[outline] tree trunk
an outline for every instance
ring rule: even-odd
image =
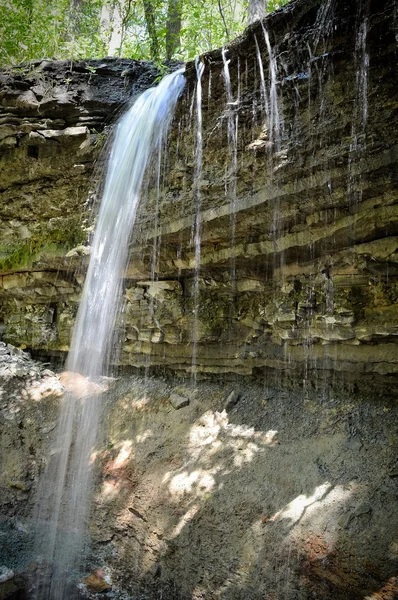
[[[147,28],[150,39],[151,56],[154,61],[159,61],[159,44],[157,34],[155,18],[155,13],[153,4],[152,0],[143,0],[143,3]]]
[[[248,15],[248,25],[256,21],[265,17],[267,13],[267,4],[268,4],[267,0],[249,0]]]
[[[69,13],[70,15],[71,24],[70,26],[72,34],[77,35],[81,32],[81,20],[83,8],[83,0],[71,0],[70,3]]]
[[[175,52],[180,46],[181,41],[180,36],[182,16],[182,0],[169,0],[167,12],[166,35],[166,56],[167,60],[171,60]]]
[[[183,0],[169,0],[168,5],[168,11],[166,29],[166,59],[170,60],[180,45],[180,34],[182,22],[182,12]]]

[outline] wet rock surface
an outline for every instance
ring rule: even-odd
[[[261,23],[254,24],[243,36],[227,48],[233,102],[227,102],[221,51],[203,56],[203,169],[200,183],[195,182],[195,72],[193,64],[187,64],[187,85],[170,134],[160,198],[156,199],[155,181],[141,207],[125,283],[124,347],[119,359],[122,365],[138,368],[170,369],[180,373],[192,372],[193,332],[197,330],[196,369],[204,375],[232,373],[247,375],[276,370],[302,375],[332,369],[337,377],[382,382],[397,376],[397,207],[396,203],[397,119],[394,80],[396,57],[394,1],[363,4],[305,2],[298,1],[265,19],[277,72],[274,84],[280,127],[270,131],[271,110],[269,52]],[[20,72],[2,73],[0,94],[3,105],[0,198],[2,248],[1,327],[6,340],[54,356],[67,351],[89,253],[90,224],[86,214],[94,199],[86,203],[89,181],[104,136],[104,126],[112,123],[123,102],[155,79],[154,68],[133,61],[108,59],[75,64],[39,62]],[[195,250],[192,239],[197,184],[200,188],[201,218],[201,254],[199,282],[195,284]],[[228,124],[235,122],[237,145],[231,144]],[[195,325],[195,288],[199,288],[200,307]],[[263,87],[259,58],[265,75]]]
[[[152,84],[158,72],[150,63],[120,59],[105,59],[78,62],[62,61],[34,61],[19,68],[0,71],[0,101],[2,109],[0,124],[0,158],[1,254],[2,270],[12,270],[19,266],[31,266],[33,259],[44,258],[48,254],[52,265],[74,246],[86,241],[87,235],[83,230],[90,179],[101,148],[106,138],[106,127],[114,121],[126,103]]]

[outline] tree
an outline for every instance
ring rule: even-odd
[[[168,5],[168,10],[166,28],[166,59],[170,60],[180,46],[181,43],[180,36],[182,24],[182,14],[183,4],[182,0],[169,0]]]
[[[264,18],[267,12],[267,0],[249,0],[248,13],[248,25],[260,19]]]
[[[133,0],[108,0],[102,3],[101,14],[101,33],[104,44],[107,50],[106,54],[113,56],[117,55],[120,56],[123,54],[123,48],[129,21],[131,20],[134,6]]]
[[[159,61],[160,53],[158,35],[156,24],[154,5],[151,0],[143,0],[146,24],[150,40],[151,58],[155,61]]]
[[[289,0],[249,0],[248,9],[248,15],[247,24],[249,25],[254,22],[265,17],[267,14],[276,10],[287,4]]]
[[[199,54],[224,45],[241,33],[245,25],[248,13],[250,22],[264,15],[267,4],[265,0],[178,0],[0,0],[0,64],[10,65],[36,58],[64,58],[71,59],[100,57],[106,55],[123,56],[138,59],[151,59],[157,62],[173,58],[184,60],[192,59]],[[269,0],[268,11],[281,6],[287,0]]]

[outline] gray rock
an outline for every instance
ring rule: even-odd
[[[348,529],[349,526],[354,517],[354,515],[352,512],[348,512],[344,514],[339,518],[338,523],[343,529]]]
[[[357,434],[353,436],[349,438],[349,439],[346,443],[346,447],[351,450],[356,451],[360,450],[362,446],[363,445],[359,434]]]
[[[169,399],[173,407],[177,410],[189,405],[190,401],[188,398],[181,396],[180,395],[176,393],[172,393]]]
[[[14,576],[14,571],[5,566],[0,566],[0,583],[3,583],[13,578]]]
[[[229,393],[224,405],[224,409],[227,411],[231,410],[237,403],[240,397],[240,393],[234,390]]]
[[[51,377],[55,376],[55,373],[49,369],[46,369],[42,372],[42,376]]]
[[[362,502],[355,510],[355,516],[358,516],[368,514],[372,512],[372,508],[371,504],[367,502]]]

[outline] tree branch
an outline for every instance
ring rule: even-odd
[[[219,10],[224,26],[226,34],[227,39],[229,40],[229,32],[227,24],[225,18],[224,12],[222,7],[221,0],[218,0],[218,4]]]

